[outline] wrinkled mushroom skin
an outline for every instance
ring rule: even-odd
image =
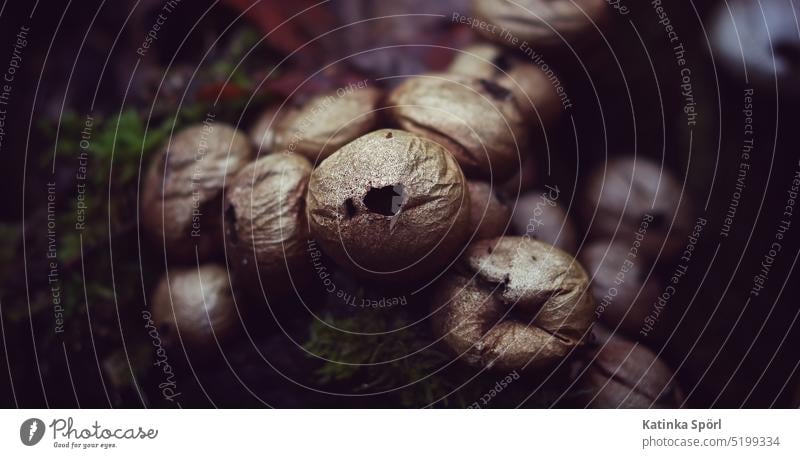
[[[490,80],[451,74],[431,74],[407,79],[389,94],[387,105],[390,115],[401,128],[437,142],[455,156],[467,177],[500,182],[510,177],[520,164],[519,152],[527,143],[527,130],[524,117],[511,91]]]
[[[248,165],[233,178],[225,196],[226,242],[229,248],[229,258],[239,277],[255,288],[258,275],[262,278],[265,293],[278,295],[291,291],[293,281],[302,282],[307,272],[306,242],[308,238],[308,227],[306,223],[304,203],[308,180],[312,169],[311,163],[302,156],[288,153],[279,153],[266,156]]]
[[[554,200],[548,191],[540,190],[535,190],[524,194],[516,201],[513,208],[512,225],[516,233],[553,245],[571,254],[575,254],[577,247],[576,229],[572,221],[563,209],[557,200]]]
[[[640,332],[647,316],[653,311],[653,306],[662,290],[662,284],[655,272],[648,276],[649,266],[644,258],[629,258],[628,253],[629,248],[620,243],[593,242],[580,251],[580,259],[592,279],[591,289],[598,307],[599,319],[611,329],[616,329],[619,325],[619,331],[633,338],[641,337]]]
[[[537,241],[521,237],[502,237],[476,242],[469,247],[458,268],[439,281],[433,294],[433,329],[453,354],[472,366],[505,370],[540,370],[549,368],[569,355],[571,351],[580,345],[592,321],[593,302],[588,290],[588,278],[582,267],[570,256],[561,250]]]
[[[669,171],[647,159],[619,158],[597,167],[586,182],[586,192],[583,199],[582,214],[592,239],[610,239],[616,235],[616,240],[631,244],[644,221],[646,233],[640,249],[643,255],[654,259],[658,257],[663,243],[663,250],[660,255],[668,259],[680,253],[692,225],[689,198],[685,196],[681,201],[682,187]]]
[[[312,172],[307,193],[307,213],[312,235],[320,244],[323,250],[339,264],[361,277],[388,282],[414,281],[436,273],[457,257],[468,234],[469,200],[465,179],[453,156],[436,143],[406,131],[386,129],[368,134],[350,143],[325,160]]]
[[[154,293],[152,301],[152,316],[161,337],[168,345],[181,345],[195,349],[206,349],[215,347],[217,342],[230,336],[238,319],[227,272],[223,267],[213,264],[206,264],[198,267],[172,268],[162,277]]]
[[[504,234],[508,225],[511,215],[511,207],[497,195],[491,184],[479,181],[467,181],[470,199],[469,236],[474,240],[478,240],[498,237]]]
[[[143,184],[141,207],[143,229],[158,246],[164,247],[171,261],[186,262],[195,262],[195,248],[201,262],[221,253],[223,239],[221,231],[221,203],[223,187],[230,178],[251,160],[252,151],[246,135],[230,126],[215,123],[204,126],[200,125],[185,129],[173,136],[151,163]]]
[[[277,114],[279,118],[275,124],[273,136],[273,151],[280,152],[286,151],[302,155],[315,165],[349,142],[375,129],[379,122],[378,104],[383,92],[371,86],[340,94],[335,91],[318,95],[299,105],[290,105]]]
[[[492,41],[515,48],[524,40],[537,49],[559,46],[566,41],[572,45],[589,43],[593,37],[599,37],[599,32],[595,29],[595,25],[609,21],[611,14],[611,7],[607,0],[514,0],[473,0],[473,9],[476,16],[495,26],[480,29],[479,32]],[[508,34],[517,39],[516,47],[508,38]],[[507,34],[501,33],[504,29]]]
[[[605,408],[680,408],[684,400],[683,392],[674,380],[672,370],[648,348],[611,333],[596,325],[593,330],[596,339],[587,357],[592,361],[578,383],[577,390],[581,395],[578,401],[580,407]]]
[[[509,53],[498,46],[487,43],[482,43],[465,48],[456,55],[448,70],[451,73],[490,80],[511,91],[522,113],[530,119],[531,124],[542,124],[547,125],[558,118],[562,110],[560,98],[554,86],[542,70],[530,61],[526,61]]]

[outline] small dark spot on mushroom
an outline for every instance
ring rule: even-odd
[[[493,98],[497,100],[503,100],[509,98],[511,94],[509,90],[489,80],[483,79],[478,79],[479,82],[484,90]]]
[[[508,321],[520,323],[529,326],[532,324],[532,319],[535,315],[522,310],[514,303],[508,311],[506,317]]]
[[[369,211],[386,216],[393,216],[399,213],[405,200],[405,190],[403,184],[399,184],[376,188],[371,188],[366,194],[363,200],[364,204]]]
[[[492,59],[492,63],[500,70],[504,71],[508,71],[511,67],[511,61],[507,55],[501,53]]]
[[[352,198],[347,198],[344,203],[345,215],[348,219],[354,217],[357,212],[357,210],[353,202]]]
[[[392,132],[387,132],[385,136],[386,139],[390,139],[394,137],[393,136]]]
[[[226,207],[224,216],[226,224],[226,232],[228,233],[230,242],[234,244],[238,244],[238,234],[235,227],[236,221],[236,211],[235,206],[231,204]]]

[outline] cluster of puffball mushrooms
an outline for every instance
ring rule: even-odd
[[[681,405],[682,398],[670,369],[647,348],[621,335],[634,338],[661,286],[642,264],[598,318],[596,305],[611,286],[645,214],[653,217],[640,256],[652,259],[674,255],[688,228],[685,207],[677,205],[682,186],[658,165],[641,158],[624,157],[599,165],[575,199],[574,211],[587,226],[587,244],[578,245],[579,230],[565,207],[567,200],[538,185],[529,133],[556,123],[562,108],[558,93],[536,64],[504,47],[496,35],[459,51],[446,72],[409,77],[390,89],[365,84],[294,99],[266,110],[246,133],[217,121],[184,129],[172,136],[153,160],[144,180],[141,205],[142,225],[155,247],[162,247],[170,266],[155,290],[150,306],[163,338],[172,344],[203,351],[233,333],[240,318],[234,304],[233,290],[274,297],[292,295],[316,280],[306,248],[312,239],[337,266],[363,282],[402,288],[430,288],[430,321],[434,336],[459,360],[478,369],[545,373],[579,353],[585,361],[576,382],[588,405],[602,407],[668,407]],[[560,2],[557,14],[544,1],[521,1],[541,17],[512,22],[505,1],[475,1],[475,15],[491,23],[499,23],[522,38],[547,46],[557,35],[578,36],[592,26],[583,11],[599,20],[609,14],[606,0]]]

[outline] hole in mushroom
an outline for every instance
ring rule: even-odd
[[[357,212],[357,210],[353,202],[352,198],[349,198],[345,200],[344,204],[345,214],[348,219],[354,217]]]
[[[484,79],[479,79],[479,82],[484,90],[492,97],[497,100],[502,100],[508,98],[511,94],[509,90],[491,81]]]
[[[236,230],[235,224],[236,220],[236,210],[234,205],[229,205],[226,209],[224,214],[225,220],[227,226],[226,231],[229,235],[229,239],[231,243],[236,244],[238,243],[238,234]]]
[[[363,200],[364,204],[370,212],[377,213],[386,216],[393,216],[399,214],[405,199],[405,192],[403,184],[398,184],[377,188],[371,188],[366,194]]]
[[[492,63],[500,70],[504,71],[508,71],[511,67],[511,62],[509,58],[504,54],[498,54],[493,60],[492,58]]]
[[[539,304],[534,307],[524,307],[518,303],[513,305],[509,308],[505,318],[505,320],[518,323],[527,326],[533,325],[534,319],[542,304]]]

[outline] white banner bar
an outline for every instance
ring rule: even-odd
[[[193,452],[199,456],[364,457],[456,456],[461,457],[538,456],[551,453],[555,456],[582,456],[587,453],[618,457],[658,456],[749,457],[800,457],[800,410],[580,410],[386,410],[356,411],[312,410],[82,410],[19,410],[0,413],[0,449],[3,457],[54,456],[185,456]]]

